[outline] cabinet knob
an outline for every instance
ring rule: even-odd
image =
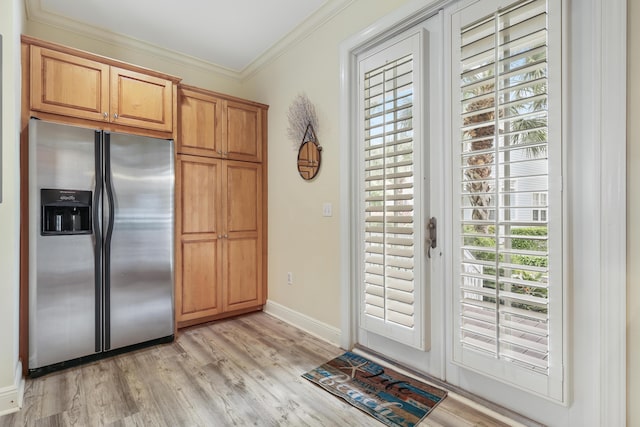
[[[222,154],[222,151],[221,150],[217,150],[218,155],[219,154]]]
[[[218,235],[218,239],[221,239],[222,237],[222,235]]]
[[[114,119],[117,119],[118,118],[118,114],[116,113],[114,113],[113,116]]]
[[[225,157],[228,156],[228,152],[224,152],[223,154]]]
[[[227,234],[223,234],[225,235],[223,236],[225,239],[229,237],[228,236]]]
[[[104,119],[107,119],[108,118],[108,114],[109,113],[105,112],[103,113]]]

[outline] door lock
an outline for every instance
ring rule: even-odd
[[[431,249],[436,248],[437,244],[437,221],[435,217],[431,217],[428,222],[427,227],[428,236],[426,240],[427,246],[427,252],[428,258],[431,258]]]

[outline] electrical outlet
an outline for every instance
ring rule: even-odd
[[[292,272],[288,272],[287,275],[287,281],[288,285],[292,285],[293,283],[293,276]]]

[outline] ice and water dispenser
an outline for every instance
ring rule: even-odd
[[[92,191],[52,189],[41,189],[41,210],[42,214],[41,235],[57,235],[92,234]]]

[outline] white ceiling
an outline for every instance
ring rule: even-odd
[[[91,31],[92,36],[100,35],[104,38],[111,36],[127,39],[134,43],[143,43],[168,52],[176,52],[234,73],[241,73],[273,47],[295,31],[312,21],[326,19],[351,1],[343,0],[184,0],[177,2],[162,0],[25,0],[29,19],[81,32]]]

